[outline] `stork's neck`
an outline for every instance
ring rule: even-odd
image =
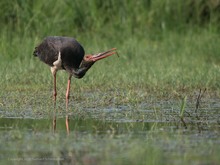
[[[87,61],[83,60],[82,61],[78,69],[73,69],[72,71],[72,75],[77,78],[82,78],[91,67],[95,62],[91,61]]]
[[[84,67],[84,68],[73,69],[72,71],[72,75],[76,78],[81,78],[85,75],[88,70],[88,69]]]

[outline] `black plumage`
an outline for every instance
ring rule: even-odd
[[[44,39],[42,43],[35,48],[34,55],[39,57],[41,61],[42,61],[52,67],[55,65],[53,64],[58,58],[59,53],[60,51],[62,64],[61,63],[62,69],[63,69],[74,75],[74,71],[77,71],[83,59],[85,53],[83,48],[78,41],[77,42],[74,38],[68,37],[51,36]]]
[[[82,78],[95,62],[102,59],[112,55],[116,53],[116,51],[115,53],[116,48],[113,48],[105,52],[99,53],[94,55],[90,54],[86,55],[84,50],[80,43],[75,39],[70,37],[54,36],[49,36],[44,39],[35,49],[33,54],[38,57],[42,61],[51,67],[51,71],[53,75],[54,81],[54,99],[56,102],[56,94],[57,96],[56,87],[56,74],[58,70],[65,70],[69,73],[69,77],[68,82],[66,94],[66,105],[68,104],[70,85],[71,81],[71,77],[73,76],[77,78]]]

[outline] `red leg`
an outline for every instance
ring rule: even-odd
[[[56,127],[56,98],[57,94],[56,87],[56,68],[55,70],[52,66],[51,69],[51,70],[53,77],[53,86],[54,84],[53,89],[53,94],[54,104],[54,108],[53,123],[53,133],[55,133]]]
[[[56,71],[53,75],[54,81],[54,87],[53,91],[54,103],[54,107],[56,104],[56,98],[57,94],[56,85]]]
[[[71,79],[72,75],[69,75],[67,87],[66,94],[66,128],[68,136],[69,134],[69,122],[68,111],[68,107],[69,99],[70,91]]]
[[[67,87],[66,94],[66,109],[68,109],[68,105],[70,92],[71,79],[72,75],[69,75]]]

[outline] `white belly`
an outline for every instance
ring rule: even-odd
[[[61,54],[59,51],[58,58],[54,63],[53,61],[53,65],[55,66],[51,67],[51,70],[52,74],[55,74],[57,71],[62,69],[62,62],[61,58]]]

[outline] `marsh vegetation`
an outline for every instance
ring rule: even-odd
[[[169,0],[149,0],[123,1],[113,0],[106,1],[96,0],[85,1],[77,0],[70,0],[60,1],[56,0],[38,1],[19,0],[11,1],[2,0],[0,4],[1,8],[0,15],[0,67],[0,135],[0,162],[14,164],[37,164],[41,163],[50,164],[192,164],[219,164],[220,106],[220,84],[220,59],[219,52],[220,38],[219,34],[220,30],[220,5],[218,0],[187,0],[183,1]],[[53,134],[52,127],[53,110],[52,93],[52,78],[49,67],[42,63],[32,55],[35,46],[46,36],[50,35],[75,37],[85,48],[86,53],[95,53],[114,47],[118,49],[119,57],[113,56],[95,64],[82,80],[73,79],[71,91],[69,115],[70,121],[70,133],[67,137],[65,130],[65,91],[68,75],[64,72],[58,72],[57,123],[57,130]]]

